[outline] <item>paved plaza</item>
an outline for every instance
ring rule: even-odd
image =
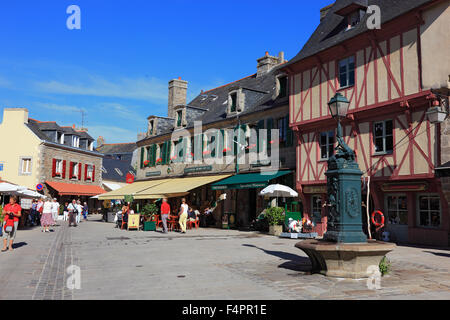
[[[388,256],[392,263],[393,272],[381,280],[381,290],[368,290],[367,280],[343,280],[308,274],[310,264],[305,254],[293,246],[298,240],[282,239],[258,233],[211,229],[190,230],[187,234],[172,233],[167,235],[156,232],[121,231],[110,224],[99,221],[101,216],[94,216],[76,228],[69,228],[63,223],[52,232],[44,234],[37,228],[18,232],[15,252],[0,253],[0,299],[71,300],[98,299],[254,299],[406,299],[450,299],[450,250],[400,246]],[[81,268],[81,289],[71,290],[66,287],[67,269],[71,264]]]

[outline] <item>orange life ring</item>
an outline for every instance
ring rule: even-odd
[[[381,211],[377,210],[379,211],[375,211],[372,213],[371,220],[372,222],[377,228],[378,229],[384,226],[385,224],[385,219],[384,215]],[[376,221],[375,220],[375,216],[378,215],[381,217],[381,223]]]

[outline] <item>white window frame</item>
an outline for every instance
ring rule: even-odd
[[[63,165],[63,160],[61,159],[54,159],[56,160],[55,165],[55,175],[58,177],[62,177]]]
[[[374,153],[375,155],[382,154],[389,154],[393,153],[394,145],[394,121],[391,119],[385,119],[387,120],[378,121],[374,121],[373,124],[373,137],[372,141],[374,148]],[[378,137],[383,139],[383,149],[384,150],[380,151],[375,150],[376,146],[376,142],[377,136],[375,134],[375,125],[382,123],[383,127],[383,133],[381,137]],[[386,123],[389,121],[393,122],[392,123],[392,134],[387,135],[386,130]],[[392,137],[392,143],[393,147],[392,150],[387,151],[387,142],[386,144],[387,137]]]
[[[336,142],[336,136],[335,132],[331,130],[332,131],[328,131],[320,132],[319,135],[319,144],[320,160],[323,161],[327,160],[333,155],[334,155],[334,149]],[[322,144],[322,134],[326,134],[327,136],[327,140],[325,145]],[[327,157],[323,157],[322,152],[322,147],[326,147],[327,153]],[[333,135],[333,144],[331,145],[329,141],[330,137],[330,133],[334,134]],[[333,149],[333,154],[330,154],[329,155],[330,147],[334,148]]]
[[[355,85],[356,79],[355,77],[356,73],[356,62],[354,54],[338,61],[338,77],[339,89],[343,89],[352,87]],[[345,61],[346,71],[346,84],[342,86],[341,79],[341,63]],[[354,66],[353,71],[353,84],[350,84],[350,61],[352,58]]]
[[[417,226],[421,228],[434,229],[440,229],[442,226],[442,202],[440,197],[439,194],[435,193],[420,193],[422,194],[417,194],[416,199],[416,218]],[[431,197],[435,197],[439,199],[439,214],[440,222],[439,226],[434,226],[430,225],[426,226],[420,224],[420,212],[421,214],[420,205],[420,197],[424,197],[422,196]],[[434,210],[428,209],[429,220],[431,224],[431,212],[436,210]],[[429,199],[428,202],[430,201]]]
[[[91,164],[87,164],[87,171],[86,180],[92,181],[93,180],[93,176],[94,166]]]
[[[75,179],[78,180],[79,174],[79,162],[73,162],[74,165],[73,166],[70,179],[75,180]]]
[[[387,214],[386,220],[386,224],[393,225],[404,226],[408,226],[409,224],[409,218],[408,214],[409,210],[408,205],[408,198],[406,194],[400,193],[389,193],[391,194],[386,194],[384,200],[384,205],[386,216]],[[405,224],[398,223],[394,224],[391,224],[389,220],[390,214],[389,216],[389,212],[388,199],[390,197],[405,197],[407,206],[406,212],[407,216],[407,223]],[[406,211],[404,210],[399,210],[398,205],[397,203],[396,214],[398,219],[400,220],[399,212],[402,211]]]
[[[32,174],[32,166],[33,158],[31,157],[20,157],[19,165],[20,164],[19,170],[19,174],[23,176],[30,175]],[[27,171],[24,171],[24,163],[25,161],[29,161],[29,166],[27,167]]]

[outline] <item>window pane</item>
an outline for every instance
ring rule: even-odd
[[[408,223],[408,212],[406,211],[401,211],[399,212],[400,224],[407,225]]]
[[[428,197],[422,196],[419,199],[419,206],[420,210],[426,210],[430,209],[428,207]]]
[[[328,147],[325,146],[321,147],[321,158],[324,159],[328,158],[327,152],[327,148]]]
[[[327,143],[327,134],[325,133],[321,133],[321,138],[320,142],[321,146],[325,146]]]
[[[420,214],[420,225],[423,226],[428,226],[429,224],[428,212],[425,212],[421,211]]]
[[[399,197],[398,199],[399,205],[399,209],[402,210],[407,210],[407,198],[405,197]]]
[[[433,211],[430,213],[431,219],[431,226],[435,227],[439,227],[441,223],[440,222],[440,212]]]
[[[334,155],[334,147],[333,145],[329,145],[328,150],[328,157],[332,157],[330,156]]]
[[[387,136],[386,139],[386,152],[392,152],[393,150],[393,137],[391,136]]]
[[[375,152],[382,152],[384,151],[383,142],[383,138],[378,138],[376,139],[375,140]]]
[[[430,209],[436,211],[440,211],[440,199],[436,197],[432,197],[430,200]]]
[[[347,85],[347,74],[345,73],[341,73],[340,76],[340,87],[346,87]]]
[[[335,141],[334,132],[332,131],[331,130],[328,134],[328,143],[332,145],[334,145]]]
[[[385,122],[386,130],[386,135],[392,135],[393,133],[393,124],[392,120],[390,120]]]
[[[383,122],[379,122],[374,124],[374,133],[375,137],[382,137],[383,135]]]

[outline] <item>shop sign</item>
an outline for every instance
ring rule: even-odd
[[[251,189],[264,188],[268,186],[268,184],[267,182],[261,182],[263,183],[258,183],[238,184],[232,185],[214,186],[213,185],[212,190],[218,190],[237,189]]]
[[[307,186],[303,188],[303,193],[308,194],[325,194],[329,191],[327,191],[327,186]]]
[[[212,171],[213,169],[211,165],[207,166],[202,166],[189,168],[185,168],[184,171],[185,174],[191,173],[195,173],[202,172]]]
[[[148,177],[161,176],[161,171],[155,171],[153,172],[148,172],[146,173],[146,177]]]
[[[385,192],[420,192],[428,190],[428,184],[425,182],[419,183],[416,182],[412,183],[386,183],[381,186],[382,191]]]

